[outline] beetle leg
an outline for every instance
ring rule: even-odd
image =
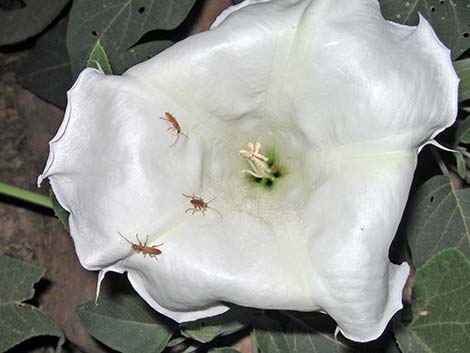
[[[174,146],[178,140],[179,136],[179,135],[178,131],[176,134],[176,138],[172,144],[171,143],[170,148]]]
[[[218,213],[220,216],[221,217],[223,218],[223,215],[216,209],[209,206],[206,207],[209,209],[211,209]]]

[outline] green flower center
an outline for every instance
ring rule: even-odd
[[[266,155],[261,153],[261,145],[259,141],[254,144],[250,142],[248,144],[249,150],[239,150],[240,157],[247,162],[249,169],[244,169],[240,171],[243,177],[245,177],[249,182],[270,188],[274,185],[285,172],[281,166],[279,159],[274,150],[268,150]]]

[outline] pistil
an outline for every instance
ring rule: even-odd
[[[278,166],[266,156],[260,152],[261,148],[261,144],[257,141],[254,145],[252,142],[248,143],[249,150],[240,150],[239,153],[241,158],[247,161],[248,165],[251,169],[245,169],[241,171],[242,175],[255,178],[256,181],[266,180],[267,184],[272,185],[275,179],[278,170]]]

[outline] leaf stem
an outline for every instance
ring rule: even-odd
[[[34,204],[51,209],[53,208],[52,202],[50,198],[37,193],[26,190],[0,182],[0,194],[2,194],[18,199]]]

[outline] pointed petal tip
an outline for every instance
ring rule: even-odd
[[[37,179],[37,187],[40,188],[43,180],[44,180],[44,174],[42,174],[38,176]]]
[[[410,267],[407,263],[403,263],[400,265],[390,264],[389,294],[388,301],[381,319],[377,323],[366,330],[362,330],[362,332],[355,332],[338,326],[335,335],[336,337],[337,331],[341,332],[344,337],[354,341],[363,343],[372,341],[378,339],[383,333],[394,315],[403,308],[402,297],[402,292],[408,278],[410,271]]]
[[[72,96],[83,78],[88,72],[92,71],[99,72],[99,70],[91,68],[85,68],[80,74],[77,79],[72,86],[67,92],[67,105],[64,113],[64,117],[62,122],[53,138],[49,142],[49,155],[44,168],[42,174],[38,176],[37,181],[37,186],[40,187],[41,183],[52,174],[50,171],[54,163],[55,155],[55,146],[58,141],[60,141],[66,132],[67,126],[71,117]]]
[[[98,274],[96,291],[95,300],[95,304],[98,305],[98,300],[100,292],[102,282],[107,272],[106,268],[102,270],[100,270]]]

